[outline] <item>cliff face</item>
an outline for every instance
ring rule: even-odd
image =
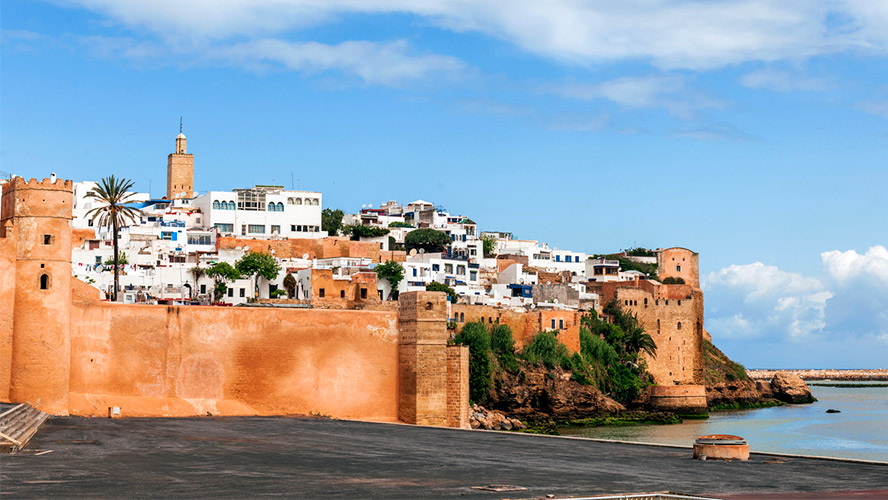
[[[597,388],[570,380],[571,372],[557,368],[549,370],[543,367],[524,364],[517,373],[499,372],[495,375],[493,393],[490,401],[486,406],[501,411],[511,417],[527,421],[572,420],[613,414],[625,410],[621,404],[602,394]]]
[[[709,408],[745,406],[758,406],[769,404],[772,396],[763,394],[756,382],[748,377],[743,366],[731,360],[709,341],[703,340],[704,383],[706,390]]]

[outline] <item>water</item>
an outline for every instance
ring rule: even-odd
[[[607,439],[668,444],[691,445],[698,436],[709,434],[733,434],[745,438],[750,445],[751,451],[758,451],[888,461],[888,387],[868,387],[862,388],[809,386],[818,401],[809,405],[794,405],[748,410],[735,410],[712,412],[708,420],[690,421],[673,425],[640,425],[634,426],[561,429],[562,434]],[[840,410],[842,413],[825,413],[830,408]]]

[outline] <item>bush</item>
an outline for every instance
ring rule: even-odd
[[[665,284],[685,284],[685,282],[683,278],[679,277],[668,277],[664,279],[663,279],[662,283]]]
[[[405,245],[408,250],[415,248],[422,249],[426,252],[444,252],[452,242],[451,238],[444,232],[429,228],[422,228],[409,232],[405,237]]]
[[[388,224],[389,229],[390,228],[413,228],[414,226],[409,223],[400,221],[393,221]]]
[[[515,342],[510,327],[503,324],[497,324],[492,327],[490,335],[491,350],[496,356],[501,368],[511,372],[517,372],[518,368],[517,360],[515,354]]]
[[[390,231],[388,229],[372,226],[359,225],[350,225],[342,227],[342,233],[351,235],[351,240],[358,240],[363,237],[379,237],[388,235]]]
[[[273,298],[278,298],[283,297],[288,295],[287,291],[283,289],[276,289],[270,293],[270,297]]]
[[[470,322],[465,324],[461,332],[453,338],[454,343],[469,346],[470,353],[469,372],[470,397],[474,402],[479,404],[485,402],[489,396],[492,378],[491,377],[492,371],[490,355],[490,338],[486,326],[480,322]]]
[[[433,281],[426,285],[426,291],[434,291],[445,292],[448,296],[448,300],[455,303],[456,301],[456,295],[455,291],[451,288],[441,283]]]
[[[570,359],[570,355],[566,346],[557,340],[555,333],[551,332],[540,332],[528,343],[520,353],[521,358],[533,364],[542,364],[550,369],[559,366],[565,369],[570,369],[572,365]]]

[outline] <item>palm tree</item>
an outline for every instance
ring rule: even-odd
[[[111,228],[113,235],[114,287],[112,293],[112,301],[116,301],[119,284],[119,266],[118,233],[120,228],[138,219],[142,212],[125,204],[133,202],[132,198],[135,193],[129,192],[133,185],[133,181],[126,179],[118,179],[112,174],[110,177],[104,178],[87,194],[85,198],[94,198],[103,204],[87,212],[86,216],[102,227]]]

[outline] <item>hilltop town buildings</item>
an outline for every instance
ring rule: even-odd
[[[559,331],[559,339],[573,350],[579,349],[579,321],[584,311],[599,311],[611,299],[633,312],[658,344],[658,357],[647,362],[658,384],[698,383],[702,378],[703,294],[699,287],[698,254],[683,248],[658,249],[652,256],[625,256],[640,263],[656,265],[657,277],[621,267],[620,260],[555,248],[535,240],[519,240],[509,232],[482,231],[472,218],[454,214],[421,199],[403,205],[389,200],[377,208],[367,207],[342,219],[345,225],[363,225],[389,230],[387,235],[363,238],[331,237],[321,229],[323,198],[320,192],[285,189],[281,186],[257,185],[252,188],[198,193],[194,190],[194,155],[186,152],[186,138],[181,131],[167,160],[167,195],[159,200],[140,192],[135,197],[143,216],[119,233],[119,246],[127,258],[121,272],[119,300],[126,303],[182,305],[214,303],[214,280],[201,272],[220,262],[234,263],[250,250],[272,254],[282,268],[275,280],[258,277],[231,281],[219,302],[226,305],[263,304],[337,309],[392,310],[392,284],[378,278],[373,267],[388,260],[401,263],[405,275],[397,287],[399,293],[421,292],[434,281],[454,289],[456,302],[447,306],[446,320],[459,326],[469,321],[502,322],[510,325],[520,346],[540,330]],[[4,257],[17,268],[14,288],[43,277],[62,303],[70,302],[71,281],[89,284],[107,298],[113,284],[111,262],[112,235],[84,216],[96,201],[86,197],[95,182],[26,183],[15,179],[5,184],[2,218],[11,224],[27,204],[65,212],[52,232],[52,256],[47,246],[36,247],[46,271],[38,271],[30,260],[18,264],[19,257]],[[409,233],[423,227],[445,232],[451,243],[444,252],[408,252],[403,243]],[[20,230],[15,233],[17,253],[41,236]],[[27,196],[18,200],[14,194],[39,192],[53,195],[38,202]],[[294,277],[297,286],[283,294],[286,275]],[[53,262],[69,261],[71,270],[55,269]],[[22,305],[33,299],[30,291],[22,294]],[[485,239],[493,250],[485,255]]]

